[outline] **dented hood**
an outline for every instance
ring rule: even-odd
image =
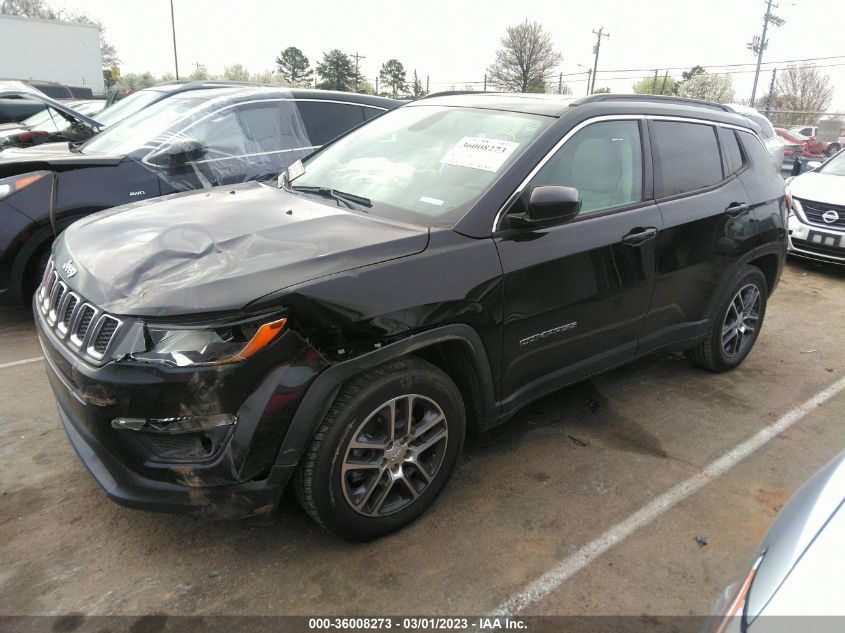
[[[312,279],[424,251],[428,242],[428,228],[389,222],[361,212],[338,208],[334,202],[296,195],[256,182],[161,198],[99,212],[73,224],[54,244],[54,262],[72,289],[91,302],[114,314],[155,317],[237,310],[266,294]]]

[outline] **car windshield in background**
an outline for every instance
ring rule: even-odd
[[[828,175],[845,176],[845,151],[838,154],[816,171]]]
[[[125,97],[110,106],[101,112],[97,119],[102,125],[108,127],[140,111],[162,96],[161,92],[154,90],[141,90]]]
[[[478,109],[419,105],[397,109],[378,118],[304,161],[305,172],[291,183],[292,189],[313,187],[371,200],[373,206],[367,212],[401,221],[429,226],[454,224],[491,185],[495,180],[555,119],[537,115]]]
[[[190,112],[208,101],[207,99],[195,97],[172,97],[151,105],[133,116],[105,130],[88,141],[81,146],[82,153],[127,155],[144,147],[155,148],[154,140]]]

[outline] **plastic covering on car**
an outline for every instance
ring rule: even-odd
[[[123,129],[148,129],[147,139],[136,135],[137,147],[120,149],[155,172],[174,191],[186,191],[222,185],[230,185],[277,176],[292,163],[313,151],[317,147],[310,139],[293,96],[289,91],[261,90],[247,95],[242,92],[210,99],[173,97],[147,108],[104,134],[120,134]],[[171,111],[171,117],[159,117],[158,109]],[[156,121],[166,121],[164,129],[155,129]],[[184,110],[174,119],[172,112],[181,106]]]

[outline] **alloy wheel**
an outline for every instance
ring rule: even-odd
[[[406,508],[424,492],[435,478],[443,461],[448,440],[448,423],[441,407],[430,398],[417,394],[408,394],[387,401],[370,414],[354,432],[345,453],[341,469],[342,489],[347,502],[357,513],[371,517],[387,516]]]
[[[734,357],[747,351],[753,341],[753,336],[758,326],[761,303],[761,292],[755,284],[747,284],[738,291],[730,303],[723,323],[722,336],[722,347],[724,354],[728,357]]]

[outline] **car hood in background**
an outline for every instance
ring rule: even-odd
[[[807,172],[789,181],[789,190],[791,195],[798,198],[836,205],[845,205],[845,176],[830,175],[822,172]]]
[[[68,142],[45,143],[25,148],[11,147],[0,151],[0,178],[43,169],[57,169],[64,170],[78,167],[96,165],[115,165],[120,163],[125,157],[121,155],[107,155],[75,152],[71,150]]]
[[[58,269],[76,270],[72,278],[65,277],[71,287],[88,300],[113,314],[154,317],[237,310],[269,293],[316,278],[421,252],[428,244],[428,228],[394,223],[307,197],[292,194],[256,182],[176,195],[108,210],[90,216],[71,225],[54,244],[54,259]]]
[[[749,592],[746,613],[750,621],[761,614],[768,615],[768,603],[778,599],[776,594],[783,590],[813,592],[816,586],[792,585],[790,578],[794,567],[797,572],[806,557],[808,564],[824,559],[824,553],[820,560],[816,551],[807,559],[808,548],[824,547],[826,539],[816,540],[820,532],[834,529],[835,545],[840,548],[838,560],[842,561],[842,511],[837,512],[845,499],[845,452],[828,464],[800,489],[786,504],[769,530],[761,545],[759,554],[765,551],[765,556],[757,571]],[[832,564],[837,552],[831,551],[831,565],[824,571],[816,567],[818,575],[815,583],[835,583],[840,596],[842,567]],[[782,605],[795,602],[784,594]],[[841,600],[837,600],[837,605],[829,606],[843,611]],[[835,513],[840,517],[836,521],[837,528],[832,526]],[[797,614],[808,613],[800,610]]]

